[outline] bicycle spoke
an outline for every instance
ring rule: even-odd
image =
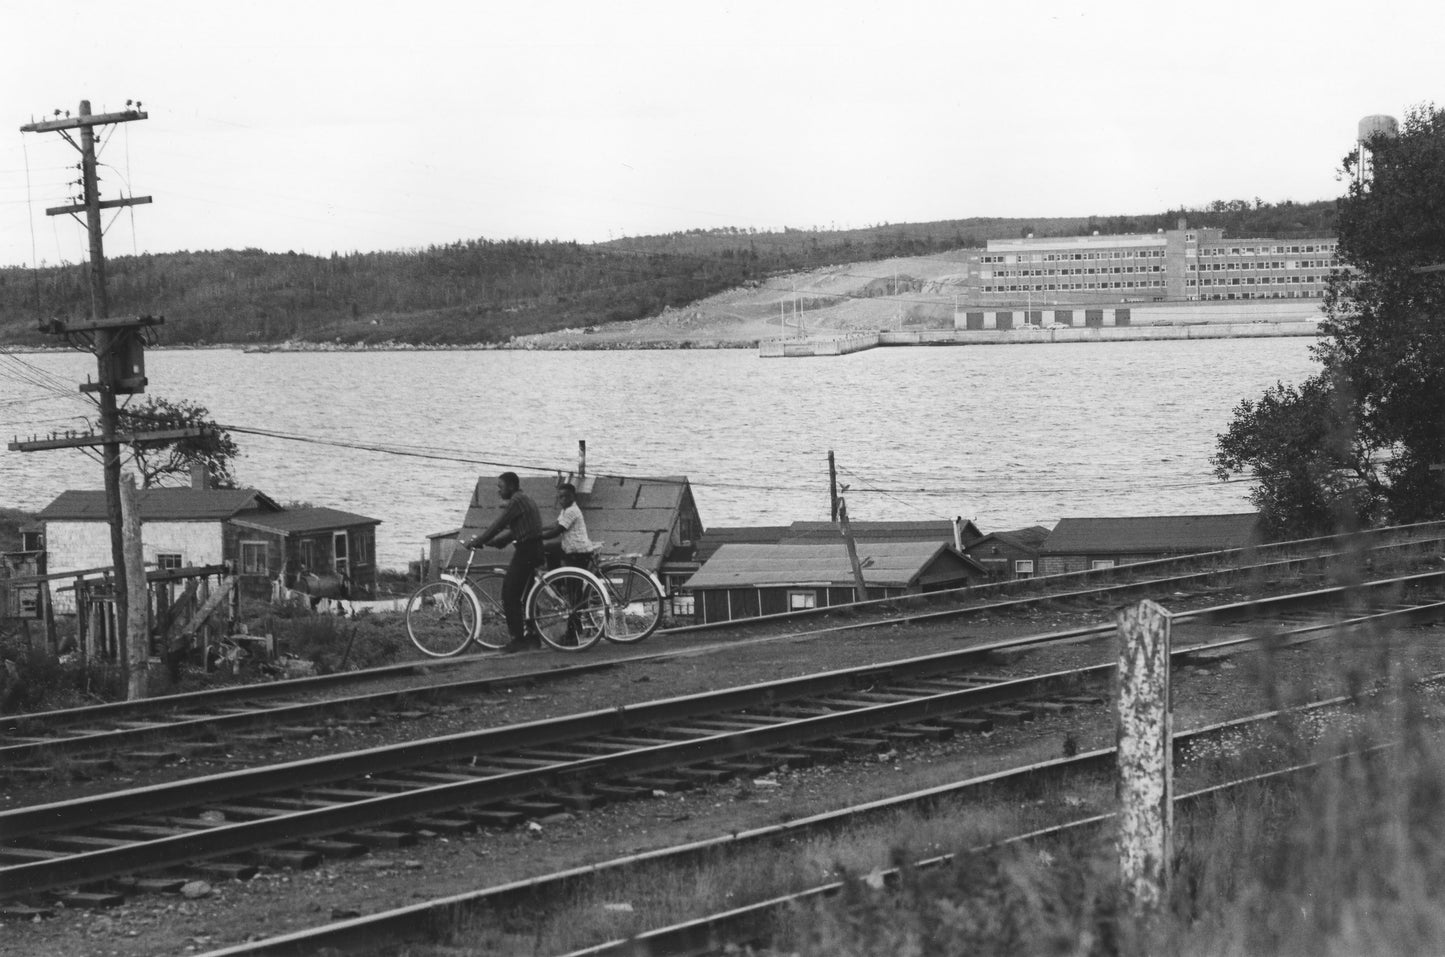
[[[603,566],[601,577],[608,588],[610,601],[604,638],[617,643],[630,643],[642,640],[651,634],[660,624],[662,613],[662,593],[651,576],[636,566],[626,563],[616,563]]]
[[[408,635],[419,650],[432,657],[446,657],[460,653],[472,639],[477,623],[478,615],[474,598],[458,584],[450,581],[439,581],[425,584],[412,593],[407,602],[405,616]]]

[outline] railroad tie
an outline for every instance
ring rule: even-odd
[[[462,812],[481,827],[504,828],[515,826],[524,820],[526,816],[522,812],[508,810],[501,808],[483,808],[479,809],[466,809]]]
[[[417,837],[413,832],[404,831],[373,829],[366,829],[346,833],[340,836],[344,840],[362,843],[370,847],[395,848],[411,846],[417,843]]]
[[[361,856],[367,853],[369,848],[363,843],[328,839],[309,839],[299,843],[300,847],[317,852],[328,858],[346,859]]]

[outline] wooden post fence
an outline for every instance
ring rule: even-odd
[[[1115,685],[1119,815],[1118,844],[1124,893],[1135,915],[1144,916],[1155,912],[1166,898],[1172,849],[1172,709],[1170,679],[1170,615],[1162,606],[1147,600],[1117,611],[1119,650]]]

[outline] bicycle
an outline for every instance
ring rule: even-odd
[[[664,592],[652,575],[627,558],[600,558],[597,550],[591,551],[587,566],[562,566],[547,572],[539,568],[524,600],[524,619],[548,646],[565,651],[581,651],[593,646],[600,637],[619,644],[635,643],[651,635],[661,622]],[[459,654],[472,642],[494,651],[509,642],[501,596],[504,569],[490,568],[474,575],[471,570],[476,551],[469,550],[467,562],[460,572],[445,571],[439,581],[425,584],[412,593],[406,607],[407,629],[414,644],[426,654],[439,658]]]
[[[450,657],[461,653],[472,641],[489,650],[498,650],[510,641],[501,594],[504,570],[492,568],[473,575],[472,570],[476,550],[468,548],[468,559],[459,571],[445,570],[438,581],[424,583],[409,596],[404,610],[408,635],[419,650],[432,657]],[[579,567],[565,566],[549,571],[539,567],[523,601],[524,624],[550,646],[563,651],[582,651],[599,641],[608,625],[611,588],[594,573]]]
[[[593,549],[588,554],[586,569],[598,577],[607,589],[608,605],[607,620],[602,637],[612,643],[629,644],[639,642],[652,634],[661,624],[664,605],[664,590],[653,575],[636,563],[633,556],[601,556],[600,549]]]

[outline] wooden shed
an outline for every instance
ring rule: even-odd
[[[1046,575],[1082,571],[1181,555],[1240,548],[1262,541],[1262,529],[1259,513],[1242,513],[1183,516],[1148,516],[1060,519],[1040,550],[1040,573]]]
[[[521,489],[538,505],[545,526],[554,522],[558,511],[555,504],[557,486],[569,480],[578,487],[578,502],[591,539],[603,545],[603,555],[632,555],[637,563],[656,575],[668,594],[678,596],[670,611],[675,618],[691,616],[691,599],[678,591],[698,567],[695,551],[704,529],[686,476],[638,477],[587,474],[581,481],[570,475],[520,476]],[[503,504],[496,492],[496,476],[483,476],[478,480],[466,510],[462,527],[429,535],[429,564],[433,577],[439,568],[465,561],[465,553],[456,546],[458,538],[470,538],[492,523]],[[477,557],[497,566],[508,562],[510,553],[488,548]]]
[[[1040,550],[1051,532],[1046,526],[1036,525],[1020,529],[991,533],[972,541],[964,548],[964,552],[979,563],[985,570],[989,581],[1002,581],[1036,577],[1039,573]]]
[[[859,600],[846,545],[838,543],[728,544],[721,546],[689,580],[686,587],[695,598],[695,620],[700,624],[851,603]],[[951,546],[938,543],[894,542],[867,542],[856,545],[868,599],[879,599],[967,586],[983,578],[981,566]]]
[[[255,597],[256,576],[265,575],[269,595],[270,583],[279,577],[286,588],[294,587],[299,573],[303,570],[319,574],[334,573],[350,579],[352,598],[374,598],[377,578],[375,559],[375,531],[381,520],[326,507],[300,507],[281,511],[238,516],[229,523],[237,529],[238,551],[243,564],[237,566],[242,576],[243,595]]]

